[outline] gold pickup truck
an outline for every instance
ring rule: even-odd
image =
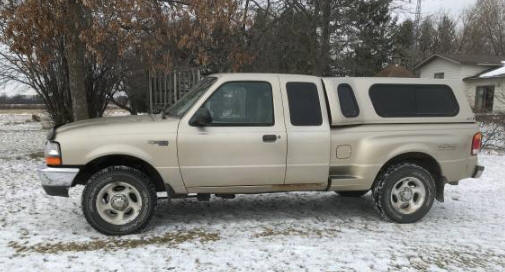
[[[485,169],[476,162],[482,140],[475,119],[460,84],[445,80],[379,78],[324,78],[300,75],[262,74],[217,74],[206,77],[178,102],[156,115],[103,118],[70,123],[50,130],[46,147],[46,168],[40,171],[43,189],[50,195],[67,197],[70,186],[83,185],[82,208],[87,221],[98,231],[111,235],[122,235],[139,231],[147,225],[153,214],[158,197],[196,197],[200,200],[208,200],[212,195],[230,199],[236,194],[300,191],[334,191],[345,197],[359,197],[370,191],[379,213],[384,219],[406,224],[420,220],[430,209],[435,199],[443,201],[445,184],[457,184],[459,180],[471,177],[478,178]]]

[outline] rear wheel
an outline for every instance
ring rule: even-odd
[[[368,190],[364,191],[344,191],[336,192],[340,195],[344,197],[353,197],[358,198],[364,196],[367,192],[368,194]]]
[[[109,235],[123,235],[137,232],[144,228],[149,222],[153,214],[157,199],[155,187],[149,180],[147,176],[138,170],[133,168],[122,166],[114,166],[102,170],[93,175],[90,179],[84,190],[82,197],[82,207],[84,215],[91,226],[101,233]]]
[[[435,197],[435,182],[431,173],[424,168],[416,164],[410,163],[401,163],[388,168],[384,174],[379,177],[374,186],[372,195],[378,211],[385,218],[400,223],[412,223],[417,221],[424,217],[431,208]]]

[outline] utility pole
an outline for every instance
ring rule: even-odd
[[[421,18],[421,12],[422,0],[417,0],[417,2],[415,14],[415,36],[417,40],[419,34],[419,30]]]

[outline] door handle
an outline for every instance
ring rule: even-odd
[[[277,135],[263,135],[263,142],[275,142],[277,139]]]

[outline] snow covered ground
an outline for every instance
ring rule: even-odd
[[[83,187],[73,188],[69,199],[45,196],[34,170],[42,165],[41,151],[46,133],[38,123],[28,122],[30,115],[0,114],[0,271],[57,271],[65,269],[71,271],[143,271],[147,270],[166,271],[426,271],[505,271],[505,157],[498,155],[481,155],[481,162],[487,168],[481,180],[465,180],[458,186],[447,186],[445,203],[436,203],[427,217],[419,223],[407,225],[388,223],[381,220],[375,212],[369,194],[361,199],[343,198],[334,193],[286,193],[255,195],[241,195],[232,200],[211,199],[208,203],[190,199],[161,202],[150,227],[141,234],[118,238],[111,238],[97,233],[86,223],[80,208],[80,194]]]

